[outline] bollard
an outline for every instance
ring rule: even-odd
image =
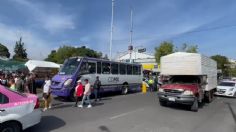
[[[144,81],[142,84],[142,93],[146,93],[147,91],[146,83]]]

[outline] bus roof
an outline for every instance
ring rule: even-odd
[[[119,63],[126,64],[140,65],[142,64],[138,63],[132,63],[124,62],[112,61],[105,59],[99,58],[87,57],[78,56],[74,57],[69,57],[72,58],[78,58],[91,60],[96,61],[109,62]]]

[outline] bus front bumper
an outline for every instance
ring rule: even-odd
[[[70,91],[72,91],[68,88],[60,88],[62,89],[51,88],[52,90],[51,94],[52,92],[52,94],[57,96],[66,97],[70,96]]]

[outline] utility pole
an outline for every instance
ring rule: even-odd
[[[130,45],[132,46],[133,32],[133,9],[131,7],[130,18],[131,16],[130,21]]]
[[[110,39],[110,60],[112,60],[112,49],[113,35],[113,20],[114,10],[114,6],[115,0],[112,0],[112,11],[111,22],[111,26]]]
[[[132,43],[133,31],[133,11],[131,7],[130,18],[131,16],[130,23],[130,43],[129,41],[130,45],[128,47],[129,52],[130,56],[130,63],[132,63],[132,57],[133,47]]]

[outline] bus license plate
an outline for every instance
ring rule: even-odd
[[[174,103],[175,99],[174,97],[169,97],[168,99],[169,101],[173,101]]]

